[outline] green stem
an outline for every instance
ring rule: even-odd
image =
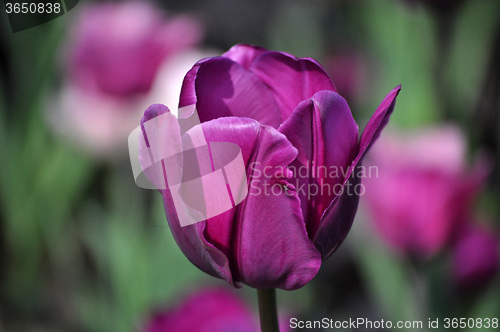
[[[261,330],[263,332],[279,332],[279,328],[277,312],[276,298],[276,294],[275,289],[257,289],[258,297],[259,311]]]

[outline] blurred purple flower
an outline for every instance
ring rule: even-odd
[[[256,332],[260,331],[258,320],[256,316],[244,302],[232,292],[224,289],[212,288],[207,288],[192,294],[174,308],[156,313],[147,323],[142,332],[165,332],[172,331],[195,332]],[[286,320],[280,319],[280,331],[285,332],[290,330]]]
[[[131,1],[122,3],[114,3],[110,2],[90,5],[84,8],[74,28],[68,54],[68,73],[71,83],[76,85],[87,91],[120,97],[127,97],[148,92],[164,59],[197,44],[202,36],[202,30],[200,24],[190,16],[180,16],[167,19],[162,12],[149,3],[140,1]]]
[[[389,93],[375,112],[359,141],[357,125],[345,100],[339,95],[325,71],[315,60],[308,58],[298,59],[289,54],[271,51],[247,45],[236,45],[222,56],[200,60],[185,77],[179,107],[195,105],[202,124],[190,130],[203,130],[207,142],[228,142],[237,144],[241,149],[247,173],[249,192],[244,201],[224,214],[181,228],[169,190],[162,191],[167,220],[177,243],[191,262],[210,275],[224,279],[232,285],[239,287],[242,283],[257,288],[279,288],[291,290],[304,286],[315,276],[324,260],[334,252],[346,237],[356,212],[359,197],[346,187],[359,184],[360,178],[353,171],[387,122],[393,110],[399,86]],[[169,110],[155,104],[146,111],[143,122]],[[336,176],[317,172],[320,168],[341,169],[343,173]],[[266,194],[266,188],[277,186],[280,190]],[[323,190],[327,185],[330,190]]]
[[[470,224],[469,223],[460,233],[453,247],[453,275],[459,286],[466,289],[474,288],[485,284],[493,278],[498,271],[500,258],[499,251],[499,238],[490,230],[482,226]]]
[[[147,324],[143,332],[163,332],[172,331],[195,332],[224,332],[228,331],[249,332],[254,332],[258,331],[258,325],[252,312],[241,299],[231,292],[223,289],[204,289],[188,297],[175,308],[156,314]]]
[[[129,1],[121,3],[114,2],[94,3],[85,5],[69,34],[68,42],[63,51],[65,74],[62,88],[48,108],[48,120],[55,130],[72,139],[85,150],[98,157],[109,158],[126,151],[127,136],[136,125],[144,109],[153,102],[160,102],[169,105],[177,105],[183,78],[194,62],[201,57],[210,55],[192,48],[201,40],[203,32],[197,20],[187,15],[181,16],[165,17],[159,9],[145,1]]]
[[[364,87],[366,79],[366,70],[364,60],[361,55],[353,51],[347,51],[349,52],[339,53],[328,57],[325,67],[330,76],[335,80],[335,85],[339,92],[348,100],[356,100],[360,97]]]
[[[432,256],[450,241],[457,226],[470,215],[472,202],[488,171],[487,165],[480,160],[470,172],[466,171],[465,158],[465,142],[460,132],[453,126],[422,131],[413,136],[389,135],[381,138],[380,142],[371,152],[368,158],[370,164],[378,168],[378,178],[368,178],[366,182],[367,202],[377,227],[384,239],[398,251],[424,257]]]

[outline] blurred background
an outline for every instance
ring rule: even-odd
[[[163,103],[175,110],[182,77],[199,58],[220,54],[236,43],[249,43],[318,60],[327,70],[341,95],[346,98],[361,129],[387,92],[400,83],[402,88],[391,123],[365,162],[377,166],[377,176],[365,180],[366,189],[352,231],[341,248],[325,262],[316,278],[305,287],[294,292],[278,291],[280,315],[306,320],[321,319],[423,320],[451,317],[500,318],[499,241],[500,237],[500,1],[491,0],[254,0],[189,0],[146,2],[80,2],[66,14],[39,26],[13,34],[2,6],[0,71],[0,331],[175,331],[173,322],[190,309],[189,319],[197,323],[196,312],[189,304],[193,296],[221,296],[220,311],[237,318],[251,332],[258,323],[254,290],[247,287],[233,292],[224,282],[208,276],[191,265],[175,244],[165,219],[160,194],[135,186],[128,157],[127,136],[139,123],[142,112],[152,103]]]

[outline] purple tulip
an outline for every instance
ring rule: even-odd
[[[202,32],[199,22],[188,16],[182,16],[166,19],[157,8],[147,2],[135,1],[129,1],[122,3],[106,3],[89,5],[84,8],[74,29],[68,56],[68,67],[70,78],[74,84],[85,90],[121,98],[145,93],[149,91],[160,66],[165,59],[198,43],[201,38]]]
[[[321,66],[311,58],[298,59],[291,55],[246,45],[237,45],[221,56],[201,60],[186,74],[180,98],[180,107],[195,105],[202,123],[190,131],[203,130],[207,142],[230,142],[240,146],[247,172],[248,195],[241,203],[224,214],[181,228],[169,190],[161,190],[168,222],[178,245],[191,262],[210,275],[224,279],[230,284],[238,287],[244,284],[257,288],[278,288],[290,290],[304,286],[317,274],[322,262],[336,250],[348,233],[356,211],[359,198],[351,189],[361,182],[356,171],[364,155],[387,122],[393,109],[400,86],[389,93],[375,112],[359,140],[357,125],[346,102],[337,92],[332,82]],[[142,122],[169,111],[165,106],[153,105],[145,113]],[[331,175],[331,170],[342,171]],[[180,131],[164,128],[170,132]]]
[[[168,17],[152,4],[145,1],[127,1],[122,3],[114,2],[94,3],[83,6],[68,36],[68,41],[62,51],[65,68],[62,89],[51,99],[47,109],[47,118],[53,129],[98,159],[109,159],[121,154],[125,151],[127,137],[148,105],[154,102],[170,104],[178,103],[181,86],[185,74],[200,57],[214,55],[194,48],[204,33],[196,18],[186,15]]]
[[[259,330],[257,320],[253,313],[245,304],[241,299],[231,292],[223,289],[204,289],[189,296],[175,308],[157,313],[152,317],[143,330],[145,332],[163,332],[172,331],[195,332],[224,332],[228,331],[247,332],[256,332]]]
[[[369,156],[369,162],[378,168],[378,178],[366,178],[367,202],[378,230],[387,243],[400,252],[421,257],[428,257],[434,255],[452,240],[455,231],[471,213],[471,204],[488,171],[484,163],[478,162],[470,173],[465,164],[465,141],[458,129],[451,127],[445,127],[423,131],[413,136],[407,137],[401,135],[385,136],[372,150]]]
[[[339,91],[348,100],[358,100],[362,95],[363,90],[366,88],[367,74],[366,59],[360,54],[354,51],[349,50],[335,54],[328,57],[325,67],[330,75],[335,80],[335,84]]]
[[[471,224],[463,229],[453,247],[453,275],[459,286],[466,289],[484,285],[494,277],[498,270],[500,257],[499,250],[499,239],[492,231],[480,226]]]

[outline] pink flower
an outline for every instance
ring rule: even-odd
[[[490,230],[484,227],[478,225],[468,224],[460,233],[456,242],[453,247],[453,276],[459,285],[464,288],[472,288],[483,285],[492,279],[498,271],[500,258],[499,249],[499,238]]]
[[[472,171],[467,171],[465,163],[465,142],[461,134],[456,128],[445,127],[425,130],[411,136],[395,135],[387,135],[381,138],[381,142],[375,146],[369,156],[369,163],[378,168],[378,177],[367,178],[366,185],[367,202],[378,230],[384,239],[393,247],[399,251],[426,257],[434,254],[450,241],[454,228],[470,214],[471,204],[487,172],[485,164],[478,162]]]
[[[89,92],[101,93],[108,96],[125,97],[147,93],[151,88],[159,68],[165,59],[197,44],[202,36],[202,31],[198,22],[189,16],[174,17],[167,19],[162,11],[147,2],[137,1],[130,1],[121,3],[108,2],[90,5],[84,8],[72,32],[72,37],[68,52],[68,74],[70,82]]]
[[[256,332],[260,331],[258,319],[252,310],[247,306],[243,300],[230,291],[216,288],[212,289],[208,288],[191,294],[175,307],[159,312],[153,316],[145,326],[142,332],[167,332],[171,331],[194,332]],[[280,322],[280,330],[283,332],[290,330],[285,319]]]
[[[353,100],[358,99],[361,95],[360,93],[363,91],[366,79],[366,70],[363,57],[355,52],[351,51],[348,52],[340,53],[330,56],[327,61],[325,66],[327,71],[334,81],[337,89],[347,100]]]
[[[65,74],[62,89],[48,106],[48,120],[54,129],[93,155],[100,157],[109,158],[126,151],[127,134],[136,126],[144,108],[155,102],[160,102],[170,105],[177,105],[183,78],[194,62],[201,57],[211,55],[192,49],[202,38],[202,30],[198,21],[188,15],[169,17],[165,16],[162,11],[145,1],[130,1],[122,3],[110,2],[88,4],[84,7],[69,34],[68,42],[62,55],[65,65]]]

